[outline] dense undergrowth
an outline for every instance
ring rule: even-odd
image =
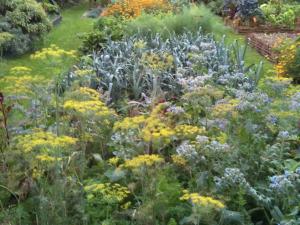
[[[178,16],[170,14],[145,15],[129,22],[128,34],[121,25],[116,28],[110,17],[105,21],[104,41],[99,44],[97,51],[81,56],[69,49],[64,50],[54,45],[43,49],[33,54],[30,59],[45,68],[54,75],[51,80],[38,76],[32,76],[31,68],[18,66],[10,70],[11,75],[3,80],[5,84],[0,97],[1,120],[0,165],[0,223],[18,225],[66,225],[99,225],[165,225],[188,224],[193,225],[276,224],[299,225],[300,186],[299,135],[300,100],[299,87],[291,85],[292,79],[264,76],[261,63],[250,66],[245,57],[246,47],[235,42],[228,45],[224,38],[214,39],[210,23],[195,20],[195,24],[189,26],[181,20],[200,10],[192,7],[190,12],[186,7]],[[167,32],[161,24],[153,25],[157,18],[162,18],[171,29]],[[77,58],[79,62],[69,70],[65,66]],[[94,26],[103,26],[103,19]],[[147,29],[141,30],[148,21]],[[141,31],[133,34],[134,28]],[[185,26],[190,27],[183,32]]]

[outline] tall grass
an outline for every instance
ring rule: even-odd
[[[204,32],[209,33],[217,31],[221,33],[227,29],[221,22],[220,24],[219,18],[215,17],[209,9],[202,5],[198,6],[194,5],[193,6],[187,7],[183,9],[182,13],[178,14],[173,14],[173,13],[153,15],[149,14],[145,14],[131,21],[127,25],[127,34],[132,35],[139,32],[145,35],[150,34],[160,33],[163,37],[168,37],[170,33],[182,34],[188,30],[194,32],[198,31],[200,26]]]

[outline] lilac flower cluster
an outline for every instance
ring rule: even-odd
[[[261,112],[263,108],[267,107],[271,102],[271,100],[266,93],[256,92],[251,93],[247,92],[244,92],[240,91],[242,92],[237,92],[237,96],[240,100],[240,102],[237,107],[238,110],[243,112],[244,111]]]
[[[185,111],[182,107],[173,105],[171,106],[167,109],[167,112],[177,115],[179,114],[183,114]]]
[[[180,145],[176,148],[176,150],[177,154],[186,158],[190,160],[192,160],[196,158],[198,154],[194,145],[190,144],[190,142],[189,141],[185,141]]]
[[[216,186],[219,191],[222,190],[234,190],[238,188],[243,188],[249,195],[253,197],[256,201],[266,205],[270,205],[269,204],[271,200],[267,197],[262,194],[257,192],[247,181],[243,173],[237,168],[226,168],[224,172],[224,176],[220,178],[215,176],[215,180]]]
[[[207,149],[211,152],[218,153],[216,154],[223,153],[229,151],[230,147],[227,143],[223,144],[217,141],[214,140],[209,143],[210,144],[205,145],[205,149]]]
[[[291,101],[290,103],[289,108],[294,111],[300,111],[300,92],[298,92],[291,97]]]
[[[296,172],[284,171],[284,174],[280,175],[275,175],[269,178],[270,182],[270,188],[280,193],[288,193],[289,188],[290,188],[294,190],[296,189],[295,186],[300,184],[300,167],[299,167],[294,171]]]

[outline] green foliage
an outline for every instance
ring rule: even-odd
[[[145,36],[150,34],[154,35],[154,34],[158,33],[167,38],[174,32],[177,34],[182,34],[187,30],[191,32],[197,32],[200,26],[204,32],[208,33],[217,30],[221,32],[226,29],[221,25],[219,24],[217,19],[213,15],[210,10],[202,5],[199,6],[192,6],[188,8],[183,8],[182,12],[178,14],[174,14],[170,13],[165,14],[151,15],[145,14],[129,22],[126,27],[126,31],[129,35],[133,35],[137,33],[141,33]]]
[[[287,4],[285,3],[281,0],[272,0],[274,1],[269,1],[269,2],[260,6],[260,7],[265,15],[266,19],[266,21],[276,26],[294,28],[296,16],[299,15],[300,6],[297,4]]]
[[[124,22],[122,19],[114,17],[101,17],[94,25],[94,29],[92,32],[84,34],[81,38],[82,38],[82,45],[79,49],[84,53],[89,53],[94,51],[97,52],[102,50],[106,45],[109,41],[115,41],[120,40],[123,36],[124,32],[124,28],[123,24]]]
[[[60,10],[59,6],[54,4],[52,4],[48,2],[44,2],[43,1],[42,6],[46,13],[51,15],[52,14],[59,14]]]
[[[10,41],[6,42],[2,49],[4,49],[4,55],[20,55],[32,49],[34,43],[42,38],[44,34],[50,31],[51,25],[42,6],[34,0],[19,0],[7,1],[5,0],[0,7],[0,12],[2,15],[0,26],[0,32],[6,32],[10,33],[13,37]]]
[[[116,31],[116,42],[103,35],[109,41],[100,52],[85,56],[68,72],[69,59],[76,56],[75,52],[51,46],[38,52],[31,57],[55,78],[43,82],[32,69],[24,67],[15,67],[5,79],[5,92],[11,93],[0,100],[5,103],[5,110],[13,102],[15,106],[10,114],[6,114],[11,142],[0,149],[0,224],[23,225],[66,225],[176,225],[180,224],[195,225],[299,224],[300,184],[299,135],[300,97],[298,87],[292,88],[287,81],[268,80],[263,90],[258,87],[261,66],[247,66],[246,47],[235,43],[227,46],[224,39],[217,41],[211,36],[194,30],[182,32],[179,25],[174,26],[170,32],[159,31],[166,39],[151,31],[149,36],[143,33],[117,40],[122,37]],[[95,29],[115,26],[114,19],[98,21]],[[106,104],[111,102],[115,110]],[[0,121],[3,128],[3,112]],[[15,113],[23,115],[22,120]],[[106,31],[113,37],[114,32]],[[66,47],[75,46],[64,43]],[[174,14],[163,14],[167,17]]]

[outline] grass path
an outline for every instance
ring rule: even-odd
[[[87,4],[80,4],[82,5],[75,6],[65,10],[62,13],[63,19],[60,25],[57,26],[52,29],[49,34],[47,34],[41,47],[47,47],[53,44],[57,45],[57,46],[66,50],[76,50],[81,45],[81,41],[78,37],[79,34],[92,30],[94,20],[88,18],[82,17],[83,14],[88,8]],[[48,77],[52,77],[51,71],[50,71],[43,67],[37,62],[34,60],[30,60],[30,54],[26,54],[18,58],[14,58],[0,61],[0,87],[1,85],[1,77],[8,75],[10,69],[16,66],[24,66],[28,67],[32,69],[32,74]],[[68,67],[71,65],[66,65],[64,66]],[[72,64],[73,62],[69,62]]]

